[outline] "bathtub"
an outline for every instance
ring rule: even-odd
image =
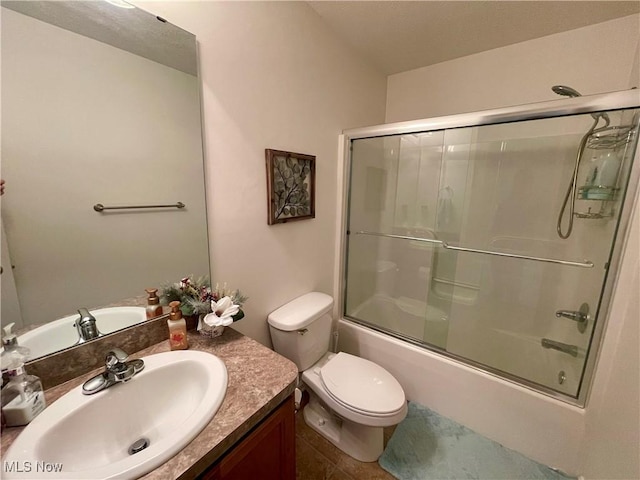
[[[579,451],[584,432],[584,410],[473,367],[376,331],[341,317],[338,321],[339,345],[340,350],[374,361],[392,373],[404,388],[407,399],[423,405],[499,443],[543,464],[556,468],[570,475],[577,475],[580,467]]]
[[[385,294],[377,293],[366,300],[351,313],[353,317],[361,320],[365,320],[378,327],[396,332],[416,340],[445,348],[446,344],[448,327],[448,318],[446,312],[416,299],[405,297],[394,298]]]

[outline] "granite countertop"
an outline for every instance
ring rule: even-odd
[[[188,333],[190,349],[208,352],[216,355],[224,362],[228,373],[228,387],[223,403],[212,420],[188,446],[164,464],[141,478],[147,480],[194,479],[218,459],[294,391],[298,372],[295,364],[259,343],[227,327],[223,335],[213,340],[193,332]],[[101,371],[100,369],[44,391],[48,405],[87,379]],[[24,427],[5,428],[2,434],[2,451],[5,452]],[[133,359],[169,350],[168,342],[164,341],[130,355]]]

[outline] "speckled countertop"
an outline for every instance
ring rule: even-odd
[[[216,355],[225,363],[228,374],[228,388],[222,405],[212,420],[190,444],[166,463],[141,478],[147,480],[194,479],[218,459],[294,391],[297,377],[297,368],[292,362],[253,340],[228,327],[220,338],[211,339],[189,331],[190,349],[208,352]],[[101,370],[97,370],[49,389],[45,393],[48,405]],[[137,358],[169,350],[168,342],[164,341],[130,355]],[[7,450],[22,428],[7,428],[2,434],[2,453]]]

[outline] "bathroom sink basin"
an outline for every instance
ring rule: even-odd
[[[94,395],[84,395],[81,390],[82,386],[77,387],[49,406],[27,426],[11,445],[3,462],[3,478],[92,479],[137,478],[158,467],[184,448],[211,420],[222,403],[227,387],[227,372],[224,363],[217,357],[207,353],[187,350],[162,353],[144,357],[145,368],[128,382],[117,384]],[[135,446],[139,451],[130,454],[130,447]]]
[[[74,314],[46,324],[18,336],[19,345],[29,348],[31,353],[29,358],[33,359],[68,348],[76,344],[79,338],[75,323],[80,315]],[[89,312],[95,317],[99,332],[106,334],[146,321],[146,313],[144,307],[113,307],[93,310]]]
[[[142,307],[112,307],[110,308],[98,309],[89,312],[96,318],[97,327],[101,333],[106,334],[146,321],[146,310]],[[77,314],[74,319],[78,318]]]

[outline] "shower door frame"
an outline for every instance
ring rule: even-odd
[[[337,253],[334,281],[335,293],[334,315],[338,318],[364,326],[459,362],[464,365],[515,383],[556,399],[582,408],[586,406],[611,309],[622,257],[625,249],[631,221],[635,206],[640,209],[638,186],[640,182],[640,141],[636,139],[637,144],[630,172],[618,227],[614,234],[613,246],[600,298],[597,321],[588,347],[582,377],[577,396],[567,395],[539,384],[423,343],[397,333],[393,333],[365,322],[356,322],[345,315],[346,305],[346,263],[348,243],[349,206],[350,202],[351,146],[353,140],[457,128],[464,128],[586,114],[593,112],[640,108],[640,90],[633,89],[596,95],[577,97],[476,112],[459,114],[345,130],[340,137],[338,176],[338,191],[340,195],[337,210],[336,247]]]

